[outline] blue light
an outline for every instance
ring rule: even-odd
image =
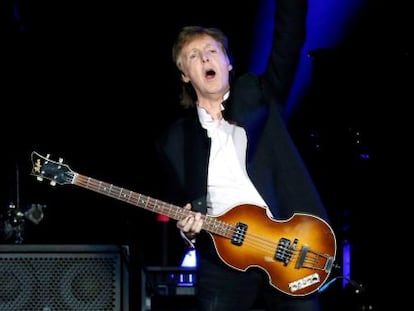
[[[190,249],[185,255],[182,261],[181,266],[182,267],[197,267],[196,249]]]
[[[343,243],[343,262],[342,266],[343,266],[342,270],[343,279],[342,283],[342,287],[345,288],[351,278],[351,246],[349,242],[350,241],[345,240]]]
[[[341,44],[351,26],[353,21],[359,12],[363,9],[366,4],[366,0],[333,0],[329,1],[323,0],[310,0],[309,5],[307,25],[307,39],[303,48],[299,67],[288,100],[287,107],[284,117],[288,120],[294,111],[295,111],[308,90],[311,82],[312,60],[309,56],[311,51],[329,48],[334,48]],[[252,49],[249,69],[253,72],[260,73],[264,71],[271,48],[271,41],[274,24],[274,7],[275,5],[273,0],[261,0],[258,12],[256,18],[256,30]]]

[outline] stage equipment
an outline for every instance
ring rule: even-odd
[[[112,245],[32,245],[12,244],[10,245],[0,245],[0,311],[32,311],[36,310],[49,311],[57,310],[84,311],[129,311],[129,281],[127,265],[128,255],[128,247]]]

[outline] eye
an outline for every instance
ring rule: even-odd
[[[189,54],[188,58],[191,60],[195,59],[196,57],[197,59],[197,54],[196,53],[192,53],[190,54]]]

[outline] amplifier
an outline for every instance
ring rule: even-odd
[[[160,266],[148,266],[142,272],[142,310],[192,310],[195,305],[195,285],[197,281],[195,267],[182,267]]]
[[[0,245],[0,311],[32,311],[36,310],[43,311],[64,310],[89,311],[93,310],[100,311],[129,311],[129,279],[125,261],[128,250],[126,246],[104,245],[21,245]]]
[[[155,266],[150,266],[142,271],[142,285],[141,300],[142,302],[141,311],[196,311],[195,286],[197,284],[196,267],[177,267]],[[251,311],[264,311],[263,306],[263,302],[259,299],[254,305]]]

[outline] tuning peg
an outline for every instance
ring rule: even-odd
[[[50,158],[50,154],[47,154],[46,157],[48,160]]]
[[[39,176],[37,176],[37,180],[39,181],[43,181],[43,177]]]
[[[59,163],[63,163],[63,158],[59,158]]]
[[[50,185],[53,186],[57,185],[56,184],[56,183],[53,179],[51,182],[50,180]]]

